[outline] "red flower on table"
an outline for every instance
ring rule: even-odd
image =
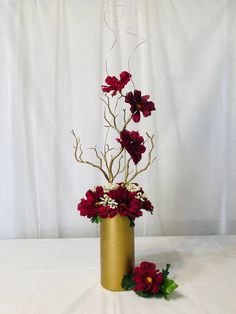
[[[121,146],[125,148],[130,155],[134,163],[136,164],[141,160],[142,156],[146,149],[144,145],[144,140],[142,136],[140,136],[138,132],[134,131],[123,130],[120,134],[120,138],[117,138],[117,140],[121,145]]]
[[[114,76],[107,76],[107,79],[106,77],[105,82],[108,84],[106,85],[102,85],[102,91],[108,93],[112,91],[112,96],[116,95],[117,92],[121,92],[121,91],[130,80],[130,79],[132,75],[126,71],[124,71],[120,73],[120,79],[119,79]]]
[[[78,204],[77,208],[80,213],[81,216],[87,216],[88,218],[92,218],[97,215],[98,215],[99,211],[101,212],[105,212],[105,210],[104,206],[100,204],[100,199],[104,194],[103,187],[101,186],[97,186],[95,191],[89,190],[86,193],[86,199],[84,198],[82,198],[80,203]]]
[[[150,96],[148,95],[141,96],[141,91],[137,90],[134,90],[134,92],[130,92],[126,94],[125,98],[125,102],[130,104],[131,105],[130,109],[132,114],[132,120],[135,122],[139,122],[140,120],[140,112],[142,112],[143,116],[146,117],[150,115],[151,115],[151,111],[156,110],[153,102],[148,100]]]
[[[121,186],[120,185],[117,189],[109,191],[108,196],[112,199],[114,199],[117,203],[117,212],[122,216],[126,216],[131,218],[134,219],[137,217],[142,216],[141,207],[142,202],[138,199],[136,197],[136,192],[132,192],[128,191],[125,187]]]
[[[139,267],[135,267],[134,273],[132,278],[135,283],[135,286],[133,290],[137,292],[141,291],[144,292],[148,292],[152,294],[155,294],[159,292],[161,284],[163,283],[164,279],[164,277],[162,273],[157,269],[155,264],[150,262],[142,262]]]

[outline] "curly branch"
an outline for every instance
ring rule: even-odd
[[[83,159],[83,154],[82,145],[80,143],[80,138],[76,136],[74,130],[71,131],[71,132],[75,139],[74,152],[74,156],[77,162],[80,163],[91,165],[91,166],[96,168],[100,170],[103,174],[105,178],[109,181],[109,177],[105,171],[101,166],[101,161],[100,161],[100,165],[94,164],[94,163]],[[95,147],[95,153],[97,151]],[[99,159],[100,160],[100,157],[98,157]]]
[[[105,103],[106,106],[104,112],[104,117],[105,121],[109,124],[107,125],[111,127],[114,129],[120,134],[120,131],[118,127],[117,128],[116,120],[118,116],[113,113],[111,109],[109,97],[106,95],[104,96],[108,99],[107,100],[106,102],[103,98],[99,98]],[[107,108],[109,112],[112,117],[112,119],[113,123],[111,123],[108,119],[106,115],[106,108]]]
[[[123,122],[124,124],[122,130],[125,130],[127,126],[130,122],[132,118],[132,116],[131,114],[127,120],[126,119],[126,109],[123,109]]]
[[[103,126],[108,127],[110,127],[114,129],[115,129],[115,126],[111,124],[111,123],[108,119],[106,115],[106,106],[104,109],[104,119],[107,123],[108,124]]]
[[[100,157],[98,152],[97,149],[96,144],[95,147],[88,148],[91,150],[94,150],[96,156],[99,161],[101,169],[102,167],[102,158]]]
[[[152,158],[152,154],[154,147],[154,135],[150,136],[147,132],[146,134],[151,143],[151,147],[148,154],[148,159],[146,164],[143,168],[139,169],[137,168],[132,176],[128,178],[132,171],[129,173],[126,179],[128,183],[129,182],[132,181],[135,177],[144,171],[148,169],[151,164],[156,160],[156,156],[155,158]]]
[[[123,148],[122,146],[119,151],[114,157],[112,155],[111,158],[109,166],[109,171],[112,175],[112,179],[113,181],[114,177],[112,170],[113,168],[113,164],[116,159],[121,155],[124,149]]]
[[[113,177],[113,180],[121,173],[123,172],[125,168],[125,163],[122,169],[120,169],[121,167],[121,161],[124,157],[125,156],[121,155],[118,162],[118,167],[116,172]]]
[[[122,95],[118,97],[116,103],[115,107],[115,111],[116,111],[118,104],[119,100],[123,97]]]
[[[108,144],[105,144],[104,147],[104,152],[101,152],[101,154],[105,163],[107,169],[108,171],[109,181],[110,183],[112,179],[113,181],[113,174],[109,166],[107,154],[111,151],[116,149],[112,148],[110,148]]]
[[[125,172],[125,177],[124,182],[126,182],[128,178],[128,176],[134,171],[132,170],[131,172],[129,171],[130,163],[132,159],[133,158],[129,158],[126,165]]]

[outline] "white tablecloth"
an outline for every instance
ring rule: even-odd
[[[170,301],[162,299],[146,299],[139,297],[133,292],[110,292],[101,287],[99,281],[99,238],[73,239],[7,240],[0,240],[0,314],[70,314],[74,313],[81,314],[144,314],[148,313],[201,314],[236,314],[236,236],[195,236],[193,237],[154,237],[136,238],[136,264],[143,260],[154,261],[162,267],[167,263],[171,263],[171,269],[170,276],[179,284],[179,288],[174,292]]]

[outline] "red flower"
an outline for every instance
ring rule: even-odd
[[[142,203],[142,209],[143,209],[152,213],[153,211],[153,205],[152,204],[148,199],[144,199],[144,201]]]
[[[134,90],[134,93],[130,92],[126,94],[125,98],[125,102],[130,104],[131,105],[130,109],[132,114],[132,118],[134,122],[139,122],[140,120],[140,112],[142,112],[144,117],[151,115],[151,111],[156,110],[153,102],[148,100],[150,96],[148,95],[141,96],[141,91],[137,90]]]
[[[120,134],[120,138],[117,138],[117,140],[121,145],[121,146],[125,148],[130,155],[134,163],[136,164],[141,160],[142,156],[146,149],[144,145],[143,146],[144,141],[143,137],[139,135],[139,133],[135,131],[131,131],[123,130]]]
[[[152,213],[153,211],[153,207],[152,203],[148,199],[145,194],[142,188],[140,188],[140,190],[136,192],[137,194],[137,196],[136,197],[140,199],[142,202],[141,208]],[[136,184],[135,182],[134,185],[138,186],[137,182]]]
[[[98,216],[102,218],[112,218],[117,215],[117,208],[112,208],[109,206],[100,206],[98,209]]]
[[[121,91],[130,80],[130,79],[132,75],[129,73],[125,71],[124,71],[120,73],[120,80],[118,79],[114,76],[107,76],[107,79],[106,77],[105,82],[109,85],[102,85],[102,91],[108,93],[112,91],[112,96],[116,95],[117,92],[121,92]]]
[[[117,189],[109,191],[108,194],[109,197],[115,200],[118,204],[117,208],[117,212],[122,216],[126,216],[131,218],[134,219],[137,217],[142,216],[141,207],[142,202],[138,199],[136,197],[136,192],[132,192],[128,191],[125,187],[121,186],[120,185]]]
[[[99,211],[103,211],[105,210],[103,205],[100,205],[100,196],[101,198],[104,194],[103,187],[101,186],[97,186],[95,191],[89,190],[86,193],[86,199],[84,198],[82,198],[80,203],[78,204],[77,208],[80,213],[81,216],[87,216],[88,218],[92,218],[96,216],[99,212]]]
[[[86,216],[89,218],[93,218],[97,217],[104,218],[111,218],[117,215],[117,208],[111,208],[109,205],[103,204],[102,203],[104,195],[104,191],[102,186],[97,186],[95,191],[89,190],[86,193],[86,199],[82,198],[80,203],[78,204],[77,208],[80,212],[81,217],[82,216]]]
[[[139,267],[135,267],[134,273],[132,278],[135,283],[134,291],[139,292],[139,291],[148,292],[152,294],[157,294],[160,289],[160,287],[164,280],[164,277],[162,273],[157,269],[155,264],[150,262],[142,262]]]

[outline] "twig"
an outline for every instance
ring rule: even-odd
[[[112,172],[113,166],[113,164],[116,159],[121,155],[124,149],[122,146],[119,151],[114,157],[112,155],[111,158],[109,166],[109,172],[112,173],[114,172]],[[114,178],[114,177],[112,174],[113,178]]]
[[[100,160],[100,165],[95,164],[92,162],[83,159],[83,154],[82,145],[80,143],[80,138],[76,136],[74,130],[71,131],[75,139],[74,152],[74,156],[77,162],[80,163],[91,165],[91,166],[96,168],[100,170],[103,174],[107,181],[108,180],[109,182],[109,177],[106,172],[101,166],[101,162]],[[101,159],[98,156],[99,160]],[[79,149],[79,154],[78,152]]]
[[[95,147],[88,148],[91,150],[94,150],[96,156],[100,163],[100,167],[102,168],[102,158],[100,157],[96,147],[96,144]]]
[[[124,96],[120,95],[122,96],[118,97],[117,102],[116,100],[115,111],[116,111],[118,104],[119,100]]]
[[[126,165],[125,174],[124,182],[126,182],[128,178],[128,177],[133,171],[133,169],[130,173],[129,171],[130,163],[132,159],[133,158],[129,158]]]
[[[128,178],[127,176],[127,183],[131,181],[138,175],[142,172],[148,169],[148,168],[156,159],[156,157],[152,159],[152,154],[154,147],[154,135],[150,136],[147,132],[146,134],[148,137],[151,143],[151,147],[148,154],[148,160],[146,164],[143,168],[139,169],[136,167],[135,173],[130,177]],[[131,173],[128,175],[129,176]]]
[[[124,171],[125,167],[125,164],[122,169],[121,171],[120,169],[121,165],[121,161],[124,157],[125,156],[121,155],[118,162],[118,167],[116,172],[113,177],[113,180],[121,173]]]
[[[105,121],[109,124],[108,125],[114,129],[120,134],[120,130],[118,128],[116,123],[116,119],[118,116],[113,113],[111,109],[109,97],[105,94],[105,96],[107,99],[107,100],[106,102],[103,98],[99,98],[105,103],[106,106],[104,112],[104,117]],[[108,119],[106,115],[106,108],[107,108],[109,112],[112,117],[112,119],[113,123],[111,123]]]

